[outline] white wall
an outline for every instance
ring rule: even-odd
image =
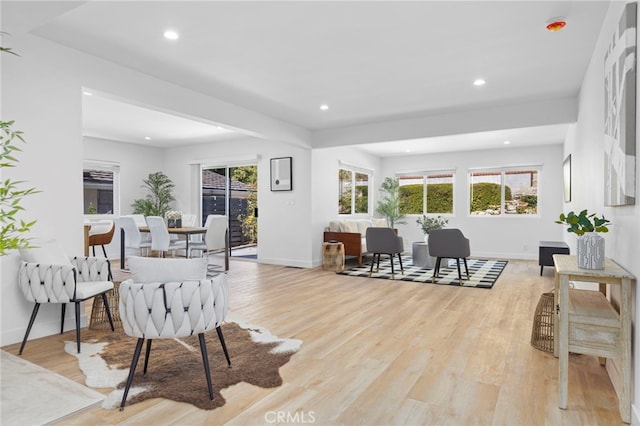
[[[550,145],[528,148],[516,148],[514,142],[508,149],[502,149],[394,157],[385,159],[383,163],[383,176],[394,176],[399,172],[404,172],[445,169],[455,169],[454,194],[454,215],[449,218],[448,227],[460,228],[470,241],[472,256],[507,258],[538,259],[539,240],[562,240],[563,227],[553,224],[562,209],[562,145]],[[473,216],[468,215],[469,203],[468,168],[520,165],[533,165],[543,165],[539,180],[539,215],[532,217],[507,217]],[[415,221],[421,215],[407,215],[405,224],[398,225],[399,234],[404,237],[406,249],[410,248],[410,241],[423,241],[423,233]]]
[[[564,205],[564,211],[588,209],[592,212],[603,214],[611,220],[610,233],[604,234],[606,256],[611,258],[636,276],[640,278],[640,251],[638,241],[640,241],[640,209],[638,205],[619,207],[604,207],[604,113],[605,109],[604,92],[604,55],[626,2],[612,2],[581,88],[579,103],[579,116],[574,131],[570,132],[564,147],[564,155],[572,154],[572,201]],[[638,424],[638,409],[640,405],[640,369],[633,367],[634,375],[633,384],[634,390],[632,424]],[[640,187],[640,168],[638,144],[636,139],[636,198]],[[640,351],[640,330],[634,325],[634,361]],[[640,303],[640,293],[634,291],[634,324],[636,324],[635,312]],[[575,236],[565,233],[565,239],[571,247],[575,247]],[[636,135],[640,124],[638,117],[639,108],[636,112]],[[636,89],[638,86],[640,73],[637,73]]]

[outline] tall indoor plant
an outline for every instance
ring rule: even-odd
[[[170,211],[170,203],[175,200],[172,193],[175,186],[169,177],[168,178],[162,171],[148,174],[148,178],[143,180],[142,188],[147,188],[148,193],[144,199],[135,199],[132,205],[134,214],[142,214],[145,216],[157,216],[164,217],[166,212]]]
[[[594,213],[590,213],[586,209],[581,211],[577,214],[572,211],[567,214],[561,213],[558,220],[554,223],[568,225],[567,232],[578,234],[577,243],[577,257],[578,267],[586,269],[604,269],[605,245],[605,239],[597,233],[608,233],[608,226],[611,222],[602,215],[600,216]]]
[[[386,218],[389,227],[393,228],[395,224],[400,224],[407,223],[403,220],[405,215],[401,213],[399,208],[400,198],[399,184],[398,180],[386,177],[381,185],[380,190],[383,194],[383,198],[377,202],[376,212]]]

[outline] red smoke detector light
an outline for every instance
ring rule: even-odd
[[[556,32],[560,30],[565,27],[566,23],[567,22],[563,19],[554,19],[554,20],[550,22],[546,25],[546,29],[552,32]]]

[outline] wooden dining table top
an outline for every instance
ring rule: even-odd
[[[178,228],[166,228],[170,234],[180,234],[182,235],[206,233],[207,228],[203,227],[182,227]],[[148,225],[143,227],[139,227],[140,232],[150,232]]]

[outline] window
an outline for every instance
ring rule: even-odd
[[[399,177],[400,193],[400,212],[404,214],[453,214],[453,190],[454,176],[453,172],[448,172],[438,171],[436,172],[426,172],[409,176],[409,175]]]
[[[527,168],[474,171],[470,172],[470,215],[488,215],[492,216],[503,215],[538,215],[537,203],[538,199],[538,180],[539,170],[533,167]]]
[[[119,172],[119,165],[99,162],[91,163],[85,162],[83,170],[83,187],[84,203],[83,214],[119,214],[118,192]]]
[[[368,194],[369,190],[370,173],[344,168],[340,168],[338,172],[339,190],[339,214],[369,213],[369,198]]]

